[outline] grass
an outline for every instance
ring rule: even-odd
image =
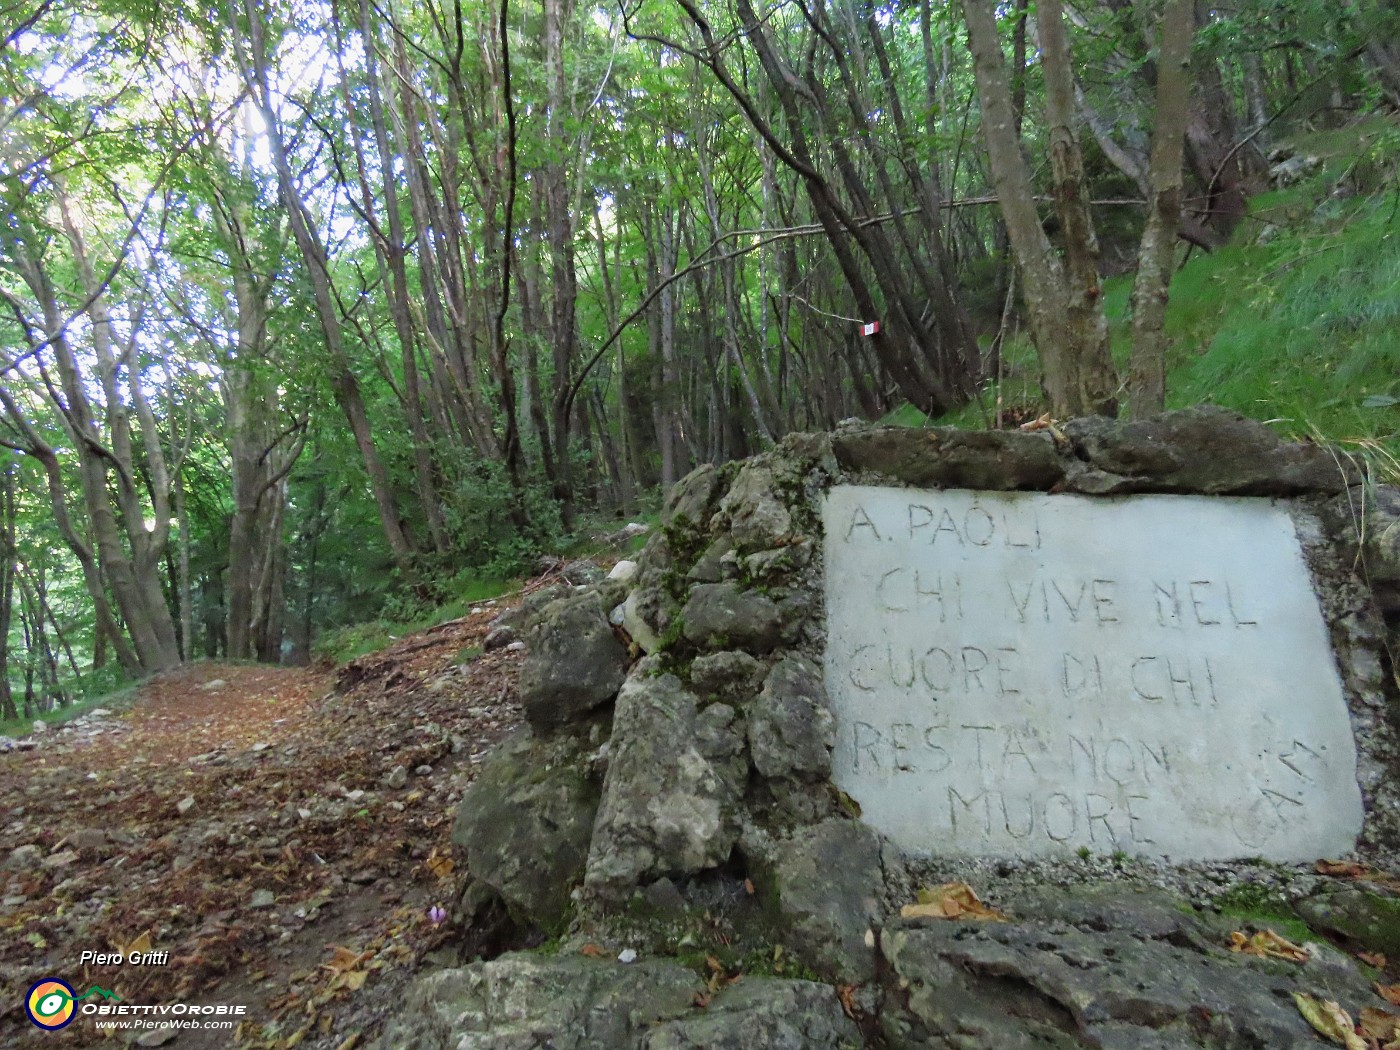
[[[332,629],[322,634],[313,648],[315,656],[343,664],[364,654],[385,648],[402,637],[422,631],[442,623],[468,615],[473,606],[517,589],[521,581],[500,578],[471,576],[458,578],[451,586],[457,596],[445,604],[431,608],[405,608],[401,616],[390,615],[364,622]]]
[[[1355,128],[1318,134],[1298,143],[1298,150],[1319,158],[1321,167],[1305,182],[1252,199],[1249,214],[1230,244],[1212,254],[1194,252],[1173,278],[1166,324],[1172,347],[1168,364],[1168,408],[1211,402],[1272,424],[1289,438],[1324,438],[1367,455],[1385,474],[1400,475],[1400,262],[1400,129],[1379,118]],[[980,429],[999,395],[1006,406],[1023,407],[1039,404],[1038,367],[1029,341],[1017,338],[1004,347],[1006,378],[985,390],[981,404],[969,405],[937,422]],[[1119,368],[1125,367],[1130,345],[1128,304],[1132,275],[1105,281],[1104,300]],[[886,422],[923,426],[924,418],[907,407],[890,414]]]
[[[16,737],[30,735],[34,721],[42,721],[54,727],[77,718],[98,707],[114,711],[122,710],[134,704],[138,686],[134,684],[127,684],[101,696],[85,697],[67,705],[37,714],[29,718],[21,718],[0,721],[0,736]],[[17,707],[21,705],[21,698],[16,698]]]
[[[1240,925],[1257,929],[1269,929],[1296,944],[1302,944],[1309,941],[1327,943],[1325,939],[1311,929],[1276,891],[1255,883],[1241,883],[1215,897],[1212,902],[1221,915],[1236,921]]]

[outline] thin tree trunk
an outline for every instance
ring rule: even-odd
[[[1184,137],[1189,108],[1189,62],[1194,23],[1193,0],[1169,0],[1161,18],[1156,111],[1151,159],[1149,163],[1151,186],[1150,208],[1139,251],[1138,269],[1132,295],[1133,313],[1129,397],[1131,415],[1138,420],[1165,408],[1167,339],[1164,324],[1182,198]]]

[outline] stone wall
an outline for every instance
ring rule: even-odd
[[[1275,497],[1285,506],[1303,543],[1333,644],[1358,749],[1358,775],[1367,814],[1359,845],[1364,857],[1389,860],[1400,841],[1394,677],[1387,652],[1384,615],[1400,612],[1400,496],[1364,486],[1358,469],[1321,446],[1285,444],[1265,427],[1208,407],[1140,423],[1082,420],[1034,433],[852,427],[832,435],[792,435],[771,453],[720,468],[704,466],[676,485],[633,576],[581,588],[529,613],[520,690],[529,726],[492,756],[462,803],[453,837],[470,875],[457,910],[465,954],[487,958],[462,973],[481,998],[484,974],[509,983],[524,963],[514,956],[488,961],[500,948],[548,939],[566,952],[605,943],[690,962],[719,998],[736,970],[811,988],[774,987],[773,996],[816,995],[821,1002],[813,1045],[854,1045],[855,1029],[832,1021],[820,981],[845,988],[844,1013],[888,1045],[963,1045],[928,1040],[951,1024],[924,990],[966,963],[946,938],[897,918],[898,907],[938,862],[904,855],[859,818],[859,806],[831,781],[836,726],[823,678],[826,620],[821,519],[823,495],[837,484],[1113,495],[1160,493]],[[1053,1027],[1095,1045],[1110,1045],[1088,1020],[1047,1016],[1023,1024],[1025,1033]],[[1263,1012],[1251,1038],[1272,1038],[1281,1022],[1266,1008],[1272,991],[1251,985]],[[1174,878],[1147,859],[1143,870],[1170,892]],[[1012,950],[1007,937],[984,948],[993,955]],[[1186,1008],[1161,1023],[1190,1025]],[[983,872],[1021,867],[1011,863],[973,868]],[[644,1045],[630,1034],[616,1045]]]

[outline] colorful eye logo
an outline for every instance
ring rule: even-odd
[[[25,1004],[28,1017],[37,1026],[46,1030],[56,1030],[67,1026],[73,1019],[75,1012],[75,993],[71,986],[59,979],[47,978],[36,983],[30,988]]]

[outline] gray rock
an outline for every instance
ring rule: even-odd
[[[743,466],[727,494],[720,502],[718,512],[727,518],[729,534],[739,548],[750,550],[774,548],[787,542],[793,535],[792,516],[778,490],[778,481],[772,469],[762,460],[752,460]]]
[[[1092,889],[1060,891],[1072,896],[1086,891],[1091,899],[1085,912],[1003,923],[895,919],[880,935],[880,946],[906,996],[910,1020],[892,1046],[1035,1048],[1043,1047],[1178,1050],[1206,1046],[1314,1049],[1316,1037],[1291,1000],[1292,991],[1325,992],[1325,997],[1349,1003],[1371,1002],[1367,984],[1346,958],[1325,946],[1313,946],[1314,958],[1302,965],[1230,954],[1166,895]],[[1118,925],[1105,927],[1104,907]],[[1136,922],[1139,905],[1144,911],[1142,928]]]
[[[27,844],[18,846],[11,850],[6,859],[4,865],[5,870],[19,872],[30,870],[39,866],[42,862],[44,854],[42,848],[36,844]]]
[[[765,595],[743,589],[734,582],[702,584],[693,588],[681,613],[684,637],[695,645],[715,649],[740,648],[760,653],[769,651],[778,643],[782,626],[781,616],[777,605]]]
[[[1383,612],[1390,614],[1400,612],[1400,488],[1381,485],[1368,490],[1364,518],[1361,523],[1363,540],[1362,551],[1367,582],[1371,585]]]
[[[599,799],[599,787],[588,775],[587,760],[563,737],[540,739],[523,730],[495,748],[462,798],[452,833],[452,844],[465,852],[467,865],[473,877],[490,886],[515,912],[538,926],[553,930],[569,909],[571,890],[581,881]]]
[[[50,730],[50,726],[45,722],[41,720],[35,720],[32,725],[31,731],[31,735],[36,736],[41,736],[47,734]]]
[[[643,587],[631,592],[623,605],[622,626],[632,640],[647,654],[654,654],[662,648],[661,630],[667,604],[664,592],[658,587]]]
[[[46,856],[41,863],[41,867],[45,869],[54,869],[68,866],[78,859],[78,854],[72,850],[66,850]]]
[[[638,562],[623,559],[617,562],[608,573],[608,579],[618,581],[625,584],[635,576],[638,570]]]
[[[698,656],[691,662],[691,685],[702,695],[713,696],[731,703],[748,704],[757,693],[765,671],[764,665],[748,653],[737,651],[726,651]]]
[[[528,721],[536,731],[548,731],[576,720],[614,697],[626,674],[627,651],[614,634],[604,608],[595,595],[583,595],[550,605],[530,634],[527,654],[522,664],[519,679],[520,698]]]
[[[873,471],[914,486],[1008,490],[1047,490],[1064,477],[1065,467],[1048,434],[998,431],[965,431],[944,427],[923,429],[886,427],[843,431],[833,437],[833,448],[838,462],[849,471]]]
[[[694,998],[705,986],[692,972],[668,960],[643,960],[629,965],[578,956],[553,957],[511,952],[489,962],[439,971],[417,981],[407,993],[397,1018],[388,1023],[380,1046],[385,1050],[528,1050],[547,1047],[551,1050],[626,1050],[637,1047],[656,1023],[693,1012]]]
[[[661,520],[663,525],[684,521],[696,525],[704,524],[721,485],[720,472],[712,464],[703,464],[675,484],[667,495],[662,511]]]
[[[502,625],[493,628],[488,631],[482,644],[485,651],[492,651],[503,648],[518,639],[514,628],[508,625]]]
[[[535,622],[542,610],[554,602],[571,594],[571,588],[564,584],[556,583],[533,591],[523,597],[517,606],[500,614],[489,623],[489,628],[510,627],[519,632],[525,631]]]
[[[622,901],[641,881],[662,876],[685,876],[719,865],[727,859],[737,835],[737,805],[745,783],[735,772],[735,756],[742,754],[742,730],[733,723],[733,710],[699,713],[696,698],[671,674],[654,674],[645,660],[618,695],[602,802],[593,831],[585,885],[591,896],[607,901]]]
[[[870,980],[876,971],[871,930],[880,926],[884,880],[878,836],[865,825],[850,819],[831,819],[813,827],[798,829],[789,840],[777,844],[768,858],[753,858],[761,889],[774,912],[773,920],[784,933],[783,939],[805,963],[827,978],[859,982]]]
[[[1286,443],[1267,426],[1217,406],[1201,406],[1172,412],[1143,421],[1123,422],[1094,416],[1071,420],[1063,426],[1079,457],[1092,468],[1133,480],[1132,491],[1187,491],[1223,495],[1285,496],[1312,492],[1334,494],[1358,478],[1354,467],[1319,445]]]
[[[76,830],[65,836],[60,844],[75,849],[97,849],[107,844],[108,838],[107,832],[100,828],[86,828]]]
[[[249,909],[265,909],[275,907],[275,896],[272,891],[264,889],[260,889],[253,892],[248,905]]]
[[[725,576],[723,560],[733,549],[733,540],[727,535],[723,535],[709,545],[689,571],[686,577],[691,581],[703,583],[719,583]]]
[[[847,1050],[864,1045],[859,1030],[845,1014],[833,988],[816,982],[762,977],[746,977],[714,998],[705,1010],[659,1024],[643,1037],[642,1050]]]
[[[791,545],[770,550],[756,552],[743,558],[743,568],[748,577],[760,581],[767,581],[784,576],[807,565],[810,561],[814,543],[809,539]]]
[[[567,562],[560,571],[560,575],[571,584],[576,586],[596,583],[604,579],[606,575],[602,569],[592,561],[584,559]]]
[[[178,812],[181,816],[187,815],[195,806],[196,802],[193,796],[187,796],[178,802],[176,807]]]
[[[769,674],[762,691],[748,711],[748,737],[753,765],[764,777],[775,778],[796,774],[819,778],[829,776],[831,751],[835,743],[835,721],[830,711],[819,669],[801,657],[788,657],[777,663]]]
[[[407,784],[408,774],[406,767],[402,765],[396,765],[384,779],[385,786],[391,789],[396,790],[403,788]]]
[[[1393,958],[1400,958],[1400,900],[1361,887],[1343,886],[1329,887],[1321,893],[1296,901],[1293,908],[1315,929],[1340,936],[1358,948],[1381,953]]]

